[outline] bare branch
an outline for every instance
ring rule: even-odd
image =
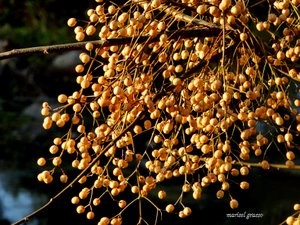
[[[92,43],[96,47],[101,47],[117,45],[128,44],[133,41],[139,43],[146,42],[144,41],[149,40],[149,43],[157,41],[159,37],[158,36],[154,37],[146,36],[139,36],[135,37],[125,37],[113,38],[105,40],[94,40],[90,41],[62,44],[46,46],[41,46],[26,48],[19,49],[15,49],[5,52],[0,53],[0,60],[9,58],[25,56],[35,54],[46,54],[62,52],[74,50],[79,50],[85,48],[86,43]],[[179,30],[173,30],[165,32],[165,33],[173,38],[177,38],[179,37],[183,38],[192,37],[198,37],[217,36],[221,30],[218,28],[214,28],[200,27],[198,28]]]
[[[19,49],[15,49],[5,52],[0,53],[0,60],[6,59],[9,58],[25,56],[35,54],[46,54],[76,50],[84,49],[85,45],[89,42],[93,44],[97,47],[112,46],[110,45],[123,44],[130,43],[132,39],[131,37],[125,37],[121,38],[117,38],[106,40],[97,40],[82,42],[71,43],[54,45],[46,46],[41,46],[26,48]]]

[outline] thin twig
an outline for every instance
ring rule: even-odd
[[[291,167],[284,164],[279,164],[271,163],[269,164],[270,168],[279,169],[277,170],[281,169],[298,170],[300,170],[300,165],[296,165],[292,166]],[[243,162],[237,161],[233,164],[241,165],[242,167],[242,165],[250,167],[256,167],[260,168],[262,167],[260,163],[255,163]]]

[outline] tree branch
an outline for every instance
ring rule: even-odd
[[[5,52],[0,53],[0,60],[16,57],[26,56],[34,54],[46,54],[62,52],[74,50],[80,50],[85,48],[86,43],[92,43],[96,47],[103,47],[117,45],[128,44],[134,42],[138,43],[142,43],[149,39],[149,43],[154,42],[159,40],[159,36],[154,37],[146,36],[137,36],[135,37],[122,37],[114,38],[103,40],[94,40],[90,41],[62,44],[46,46],[41,46],[26,48],[19,49],[15,49]],[[194,37],[200,37],[217,36],[221,30],[218,28],[197,27],[197,28],[177,30],[173,30],[165,32],[168,36],[174,39],[179,37],[183,38]]]
[[[123,44],[130,43],[132,39],[131,37],[125,37],[121,38],[117,38],[106,40],[97,40],[82,42],[71,43],[54,45],[46,46],[41,46],[18,49],[15,49],[5,52],[0,53],[0,60],[6,59],[9,58],[25,56],[35,54],[46,54],[76,50],[84,49],[85,45],[89,42],[93,44],[96,47],[100,47]]]

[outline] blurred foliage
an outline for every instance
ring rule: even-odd
[[[0,166],[3,168],[22,166],[27,162],[33,164],[32,157],[32,151],[36,151],[33,146],[42,145],[42,143],[37,142],[34,144],[27,137],[26,133],[22,127],[32,123],[32,119],[22,114],[22,110],[29,106],[40,93],[40,87],[35,81],[35,77],[40,76],[44,73],[55,55],[50,55],[46,57],[36,56],[24,57],[1,61],[0,68],[0,76],[2,81],[0,85],[0,133],[1,137],[0,142]],[[4,45],[1,51],[34,46],[66,43],[74,41],[74,34],[72,29],[68,29],[66,22],[69,17],[76,16],[82,17],[85,12],[80,9],[84,8],[88,8],[92,1],[75,1],[67,0],[63,1],[51,0],[28,0],[24,1],[12,0],[4,0],[0,2],[0,41],[7,42],[7,46]],[[29,149],[33,150],[28,152]]]
[[[9,46],[18,47],[24,47],[64,43],[73,41],[72,29],[66,29],[66,22],[69,17],[74,16],[82,16],[83,12],[80,9],[88,7],[89,1],[74,1],[68,0],[64,1],[50,0],[42,1],[44,0],[29,0],[25,1],[11,0],[5,0],[0,2],[0,36],[2,40],[6,40],[9,42]]]
[[[67,0],[63,1],[51,0],[28,0],[24,1],[10,0],[0,1],[0,42],[3,42],[0,51],[10,50],[16,48],[21,48],[45,45],[60,44],[74,42],[74,34],[73,30],[67,27],[66,22],[71,17],[84,17],[85,12],[80,9],[88,8],[92,1],[75,1]],[[28,74],[32,74],[36,77],[45,72],[51,62],[56,55],[52,54],[46,57],[40,57],[39,55],[35,55],[28,57],[21,57],[11,60],[16,62],[17,69],[28,69]],[[16,84],[13,89],[19,89]],[[3,92],[1,92],[1,97],[3,97]],[[2,75],[4,74],[2,70]]]

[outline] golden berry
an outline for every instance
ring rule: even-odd
[[[46,159],[43,157],[42,157],[37,160],[37,164],[40,166],[44,166],[46,163]]]
[[[270,169],[270,166],[268,161],[267,160],[263,160],[261,163],[262,170],[263,169],[267,170]]]
[[[183,212],[184,215],[186,216],[190,216],[192,212],[191,208],[187,207],[184,207]]]
[[[97,225],[109,225],[110,221],[111,220],[107,217],[102,217],[98,223]]]
[[[81,214],[85,212],[85,207],[82,205],[78,205],[80,206],[77,206],[76,210],[78,214]]]
[[[96,198],[92,200],[94,201],[92,202],[94,206],[96,206],[100,205],[101,201],[100,198]]]
[[[238,204],[239,205],[237,200],[235,199],[231,199],[230,202],[230,206],[233,210],[234,209],[238,208]]]
[[[166,197],[167,195],[165,191],[164,190],[160,190],[158,193],[158,197],[161,199],[167,198]]]
[[[75,196],[71,198],[71,203],[74,204],[79,204],[80,200],[78,196]]]
[[[216,196],[218,199],[222,199],[224,196],[224,191],[222,190],[218,190],[216,194]]]
[[[175,207],[173,204],[168,204],[165,209],[168,213],[172,213],[174,211]]]
[[[52,161],[53,165],[56,166],[60,166],[62,162],[62,161],[61,157],[54,157]]]
[[[245,33],[241,33],[240,36],[240,40],[242,41],[246,41],[248,39],[248,35]]]
[[[293,208],[295,211],[299,211],[300,209],[300,204],[298,203],[296,204],[294,204]]]
[[[77,24],[77,20],[75,18],[72,18],[68,19],[67,23],[69,27],[73,27]]]
[[[240,188],[244,190],[249,189],[249,185],[250,186],[248,182],[244,181],[243,180],[240,184]]]
[[[60,177],[60,182],[65,183],[67,183],[68,179],[68,176],[66,174],[62,174]]]
[[[118,206],[121,208],[122,208],[126,207],[127,203],[125,200],[121,200],[118,202]]]
[[[95,217],[95,213],[91,211],[89,211],[86,216],[88,220],[89,219],[93,219]]]
[[[75,37],[76,40],[79,41],[83,41],[85,37],[85,34],[82,32],[78,32]]]

